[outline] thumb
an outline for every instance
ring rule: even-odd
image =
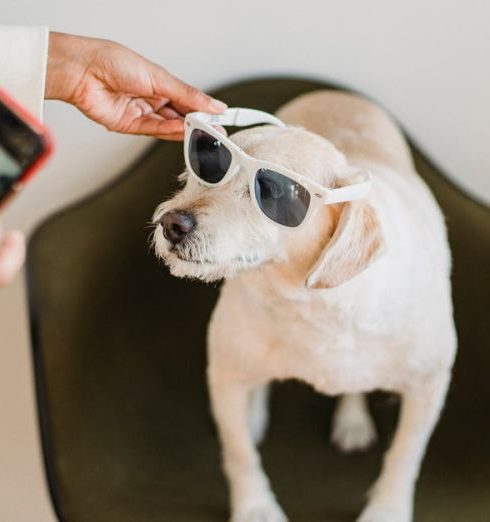
[[[184,82],[170,73],[166,70],[158,65],[153,64],[152,74],[154,81],[154,87],[156,94],[167,98],[176,106],[183,107],[187,112],[196,111],[200,111],[218,114],[224,112],[227,108],[226,104],[218,100],[211,97],[195,87]]]
[[[10,283],[24,262],[25,254],[25,245],[24,236],[18,231],[5,233],[0,239],[0,288]]]

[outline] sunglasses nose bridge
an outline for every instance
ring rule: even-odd
[[[245,175],[248,180],[253,183],[253,180],[260,169],[261,168],[261,164],[253,158],[249,157],[244,157],[239,162],[239,172],[241,172]]]
[[[240,174],[244,174],[245,175],[249,174],[250,166],[245,163],[241,161],[237,161],[233,167],[232,171],[230,174],[230,178],[234,178],[236,176]]]

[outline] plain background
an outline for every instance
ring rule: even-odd
[[[117,40],[166,67],[176,75],[204,89],[250,77],[287,74],[337,81],[364,92],[388,108],[436,163],[454,180],[480,200],[490,202],[490,37],[488,31],[490,20],[490,2],[486,0],[410,0],[333,1],[309,0],[188,1],[142,0],[132,2],[121,0],[45,0],[1,0],[1,24],[49,25],[51,29]],[[43,486],[35,419],[25,305],[22,280],[18,281],[0,294],[0,519],[12,521],[51,521],[50,509]],[[53,130],[58,144],[56,157],[1,218],[5,225],[28,230],[47,214],[87,193],[116,175],[148,145],[148,139],[111,134],[89,121],[71,107],[50,101],[45,108],[45,121]]]

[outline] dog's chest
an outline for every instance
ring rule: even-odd
[[[237,373],[252,381],[265,382],[269,380],[296,379],[307,382],[320,392],[332,395],[357,391],[369,391],[377,388],[395,389],[402,372],[405,350],[400,348],[400,339],[392,317],[397,315],[395,310],[371,292],[361,294],[353,286],[351,291],[344,285],[342,292],[333,290],[328,293],[328,300],[321,298],[314,300],[309,297],[294,299],[294,296],[269,293],[265,295],[239,284],[225,284],[210,326],[209,346],[213,364],[231,368]]]
[[[257,364],[262,364],[274,379],[296,378],[307,382],[319,391],[328,394],[333,394],[374,389],[383,386],[390,387],[392,374],[386,368],[396,369],[396,350],[388,350],[389,342],[379,342],[382,332],[374,323],[376,318],[363,315],[362,311],[346,307],[340,308],[334,304],[317,306],[306,303],[291,307],[289,303],[285,308],[278,304],[266,313],[268,329],[264,331],[265,337],[263,347],[257,350]]]
[[[307,382],[321,392],[333,395],[346,392],[363,391],[379,387],[381,378],[386,379],[387,374],[381,370],[390,362],[385,349],[365,338],[362,342],[356,333],[340,332],[340,326],[330,325],[332,329],[331,333],[319,331],[315,332],[309,331],[306,325],[297,323],[290,326],[283,336],[275,336],[269,340],[266,356],[269,371],[274,373],[273,377],[277,379],[295,378]]]

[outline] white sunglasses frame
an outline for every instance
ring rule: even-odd
[[[280,165],[251,157],[227,137],[217,130],[213,125],[230,126],[247,126],[266,123],[282,127],[287,127],[284,123],[273,115],[259,110],[244,108],[229,108],[224,113],[216,115],[200,112],[188,113],[185,118],[184,152],[185,162],[188,170],[195,179],[202,185],[209,187],[218,187],[228,183],[240,170],[244,171],[248,179],[250,195],[258,212],[274,225],[289,230],[300,230],[322,206],[326,205],[363,199],[369,194],[372,184],[372,177],[369,171],[363,170],[362,174],[364,179],[358,183],[333,189],[327,188],[322,185]],[[284,225],[273,220],[261,209],[255,193],[254,185],[256,174],[261,169],[267,169],[289,178],[300,185],[308,191],[310,198],[309,206],[302,222],[294,227]],[[216,183],[206,182],[195,173],[192,167],[189,156],[190,141],[192,133],[195,129],[204,131],[211,135],[227,147],[231,155],[231,163],[226,173],[220,181]]]

